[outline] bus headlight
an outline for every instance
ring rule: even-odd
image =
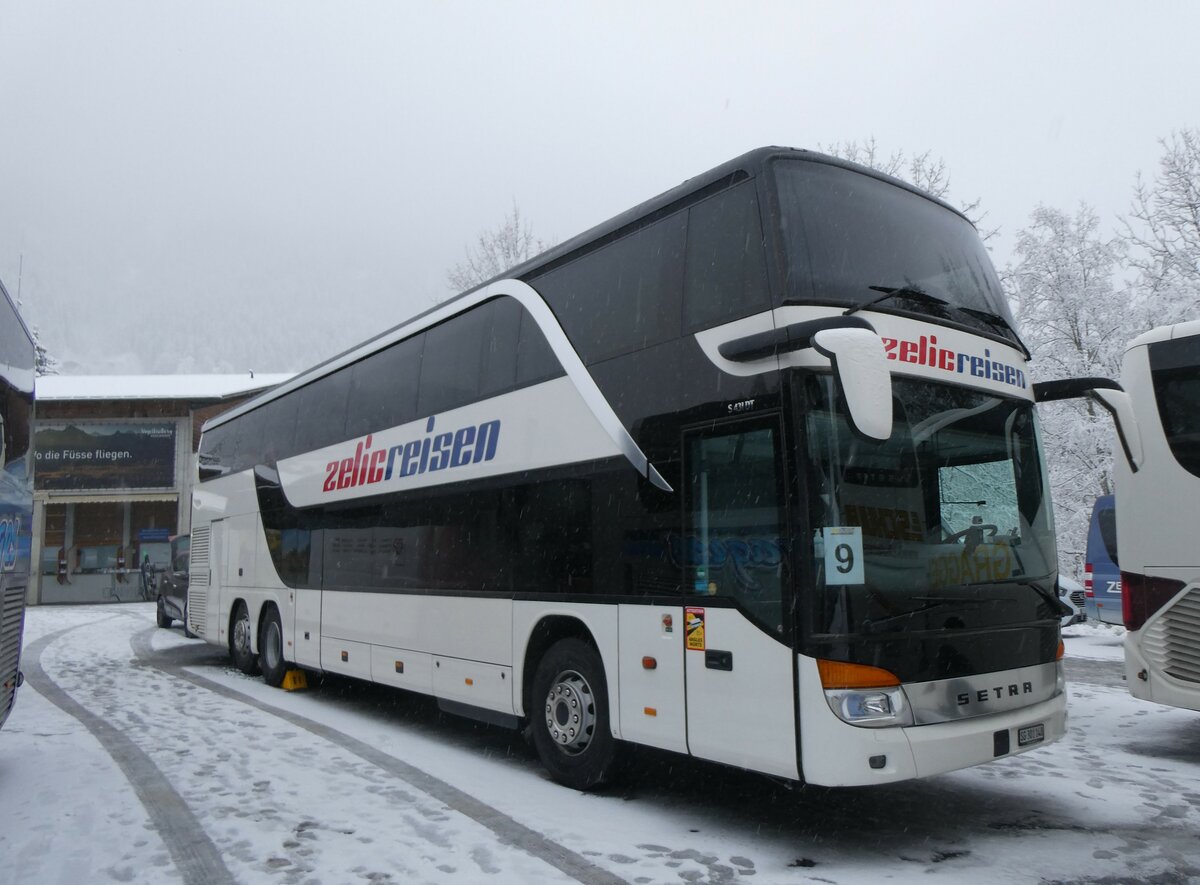
[[[828,705],[839,718],[851,725],[870,727],[910,726],[914,724],[912,712],[902,688],[845,689],[825,690]]]

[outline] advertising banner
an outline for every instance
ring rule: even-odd
[[[106,423],[102,424],[68,424],[40,424],[35,427],[34,444],[36,465],[35,488],[39,490],[66,491],[172,488],[175,484],[175,424]]]

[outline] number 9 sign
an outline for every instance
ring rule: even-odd
[[[822,531],[823,536],[825,581],[826,585],[861,584],[864,580],[862,528],[858,526],[824,527]]]

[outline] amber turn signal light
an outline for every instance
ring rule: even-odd
[[[850,689],[898,686],[902,683],[897,676],[884,669],[865,665],[818,659],[818,668],[823,687],[827,689]]]

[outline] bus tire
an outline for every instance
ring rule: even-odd
[[[534,745],[543,764],[557,783],[579,790],[589,790],[601,786],[613,777],[618,759],[618,743],[612,735],[609,720],[609,699],[602,661],[596,649],[591,644],[575,638],[566,638],[555,643],[540,660],[533,678],[530,715]]]
[[[169,628],[172,623],[172,618],[167,615],[163,598],[158,595],[156,605],[156,621],[159,628]]]
[[[239,601],[235,606],[230,633],[230,652],[234,665],[242,672],[248,675],[253,675],[258,672],[259,662],[259,656],[252,651],[252,630],[248,612],[244,602]]]
[[[198,638],[197,634],[193,633],[189,628],[188,621],[189,608],[187,602],[185,601],[182,624],[184,636],[187,638]]]
[[[272,604],[265,609],[260,625],[259,648],[259,662],[264,682],[273,687],[279,687],[288,669],[283,653],[282,627],[279,612]]]

